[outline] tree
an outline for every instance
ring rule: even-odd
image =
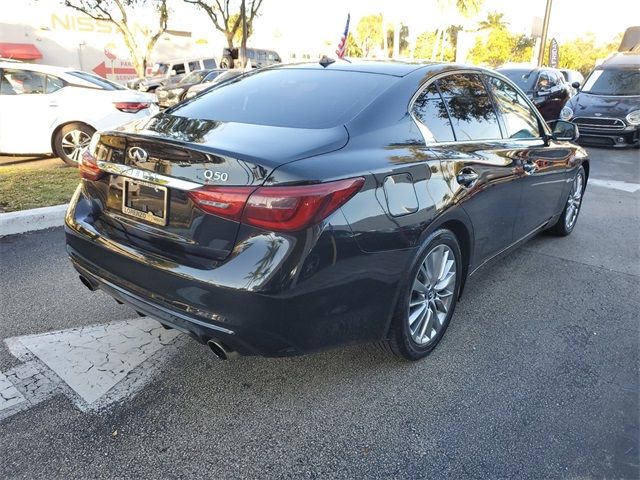
[[[482,4],[483,0],[438,0],[438,6],[442,12],[441,16],[444,20],[455,6],[457,13],[465,17],[469,17],[476,14],[479,10]],[[436,39],[433,45],[431,56],[431,60],[436,60],[438,56],[443,60],[446,40],[444,23],[443,25],[439,26],[436,32]]]
[[[131,61],[139,77],[145,77],[148,63],[154,47],[160,37],[167,29],[168,13],[167,0],[64,0],[65,5],[83,13],[96,20],[106,21],[112,23],[122,35],[125,44],[130,53]],[[129,22],[133,8],[150,5],[151,3],[157,15],[158,27],[145,35],[146,45],[134,31],[133,22]]]
[[[355,40],[353,35],[349,32],[347,40],[345,56],[348,57],[362,57],[363,53],[361,48]]]
[[[496,67],[507,62],[529,62],[531,59],[534,40],[523,35],[516,35],[512,34],[505,28],[494,28],[485,39],[478,37],[474,46],[469,52],[468,59],[471,63],[488,65],[492,67]]]
[[[492,12],[489,12],[486,19],[479,22],[478,25],[478,31],[483,30],[503,29],[508,26],[508,22],[503,20],[504,14],[496,11]]]
[[[371,54],[382,48],[383,41],[382,14],[378,14],[376,15],[369,15],[361,18],[356,28],[356,36],[358,44],[364,57],[368,57]]]
[[[399,34],[398,36],[399,40],[399,47],[398,51],[400,56],[407,56],[409,48],[408,35],[409,37],[409,30],[408,26],[404,25],[400,25]],[[394,48],[395,38],[396,38],[395,31],[395,27],[387,29],[387,39],[388,51],[384,53],[386,58],[388,58],[390,50],[392,52]]]
[[[612,53],[616,51],[621,39],[620,35],[614,38],[610,42],[597,44],[594,34],[588,34],[587,36],[566,42],[559,45],[559,67],[566,68],[580,71],[585,76],[593,69],[597,61],[605,58]],[[544,51],[548,52],[548,48]]]
[[[235,43],[242,39],[242,19],[240,13],[241,3],[233,0],[183,0],[187,3],[192,4],[205,11],[217,30],[223,33],[227,41],[228,48],[233,49]],[[247,32],[253,32],[253,22],[262,4],[263,0],[246,0],[246,12]],[[237,11],[231,12],[231,3],[237,7]]]

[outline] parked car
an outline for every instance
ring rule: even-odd
[[[7,154],[55,154],[68,164],[76,166],[83,152],[87,149],[92,135],[95,131],[113,128],[129,121],[146,117],[158,111],[154,96],[129,90],[118,84],[84,71],[37,64],[6,62],[0,60],[0,142],[0,152]]]
[[[561,72],[564,78],[566,83],[570,85],[577,83],[581,86],[584,81],[584,77],[579,71],[568,69],[560,69],[560,73]]]
[[[564,77],[559,70],[550,68],[540,68],[528,66],[512,67],[498,68],[497,71],[506,76],[524,91],[541,113],[544,119],[548,121],[559,119],[560,112],[565,104],[574,93],[573,88],[565,82]]]
[[[152,69],[150,76],[137,82],[137,87],[140,91],[153,92],[160,86],[176,83],[184,76],[194,71],[206,69],[213,69],[217,68],[217,60],[213,57],[208,57],[204,58],[177,59],[164,62],[155,63]],[[133,80],[131,85],[134,85]]]
[[[212,71],[201,83],[190,87],[184,97],[185,100],[193,97],[199,93],[211,87],[225,82],[237,77],[243,73],[243,70],[237,69],[231,69],[227,70],[222,70],[222,74],[217,70]]]
[[[206,77],[210,74],[216,75],[227,70],[197,70],[185,76],[179,81],[177,83],[158,87],[155,92],[158,102],[161,107],[167,107],[172,106],[184,99],[184,95],[190,87],[197,85],[204,81]]]
[[[258,68],[282,63],[281,57],[279,55],[276,51],[256,48],[247,48],[247,58],[253,68]],[[240,57],[240,52],[238,48],[228,49],[230,48],[224,48],[220,64],[221,68],[234,68],[235,61]]]
[[[640,53],[616,53],[594,69],[587,78],[578,94],[569,101],[561,112],[561,119],[572,121],[579,126],[581,143],[597,146],[610,146],[615,147],[640,146]]]
[[[574,143],[577,126],[559,119],[552,131],[530,101],[508,78],[486,69],[445,64],[418,64],[395,62],[354,62],[300,64],[256,70],[147,120],[96,135],[82,165],[83,180],[66,213],[66,250],[88,289],[101,289],[140,312],[206,343],[221,359],[233,354],[279,356],[300,354],[358,342],[381,342],[397,355],[413,361],[423,357],[435,347],[447,328],[468,275],[544,229],[565,237],[575,228],[589,172],[587,153]]]

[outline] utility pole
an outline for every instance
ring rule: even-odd
[[[541,39],[541,43],[538,56],[538,66],[542,66],[544,62],[544,58],[546,53],[546,45],[548,30],[549,23],[553,0],[547,0],[546,5],[545,14],[544,18]]]
[[[242,22],[242,31],[241,54],[240,53],[241,60],[242,69],[246,68],[247,64],[246,46],[247,40],[247,28],[246,15],[245,0],[242,0],[241,10]]]

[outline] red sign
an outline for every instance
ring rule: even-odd
[[[107,74],[122,75],[135,75],[136,71],[133,67],[118,67],[110,68],[106,66],[105,62],[101,62],[100,64],[96,66],[93,70],[94,73],[105,78],[107,77]]]

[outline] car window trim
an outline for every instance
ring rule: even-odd
[[[505,75],[496,74],[484,70],[466,69],[463,68],[439,73],[429,78],[426,82],[421,85],[411,98],[408,105],[408,114],[410,115],[423,137],[424,143],[427,147],[436,146],[473,144],[490,142],[493,143],[506,141],[513,141],[532,140],[531,138],[527,139],[516,139],[504,138],[504,133],[500,125],[500,119],[497,120],[503,137],[496,139],[470,140],[459,141],[433,142],[428,142],[424,132],[427,131],[431,138],[434,138],[429,128],[416,117],[413,112],[413,107],[415,102],[422,92],[438,79],[452,74],[469,73],[480,75],[494,76],[502,81],[506,79]],[[537,118],[541,132],[547,133],[546,122],[541,122],[541,118],[535,107],[533,107],[533,111]],[[523,97],[531,108],[533,105],[525,94]],[[544,140],[544,136],[532,138],[538,140]],[[511,86],[515,85],[507,79],[507,83]],[[515,88],[518,93],[523,92],[517,87]],[[487,93],[490,97],[492,95],[487,89]],[[452,126],[453,133],[455,138],[455,130]],[[498,117],[500,112],[495,112]],[[436,84],[439,93],[441,92]],[[448,107],[446,112],[449,114]],[[545,128],[541,127],[545,124]]]

